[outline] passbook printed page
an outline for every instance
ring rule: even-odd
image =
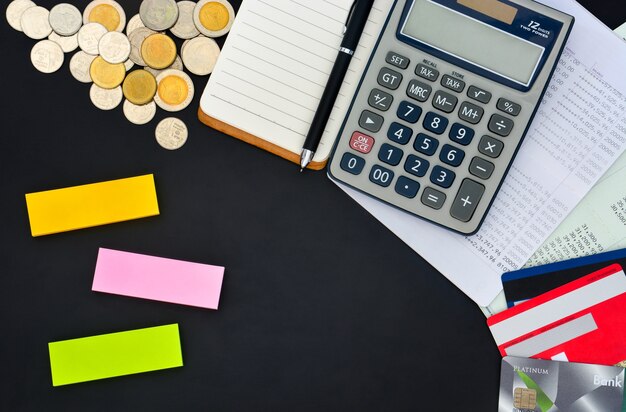
[[[383,204],[367,196],[342,186],[344,190],[477,303],[487,307],[502,290],[500,277],[503,272],[521,268],[525,263],[567,216],[621,154],[626,146],[626,44],[574,0],[544,0],[543,3],[572,15],[576,18],[571,35],[540,107],[521,148],[479,232],[469,237],[456,234],[421,220]]]
[[[244,0],[220,57],[201,99],[201,108],[208,115],[299,155],[337,55],[342,39],[342,35],[352,0],[325,0],[321,1],[293,0]],[[353,58],[313,161],[318,162],[327,159],[369,56],[394,0],[376,0]]]

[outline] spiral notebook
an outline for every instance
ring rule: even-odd
[[[304,0],[244,0],[213,72],[200,101],[199,119],[209,126],[299,164],[300,152],[329,76],[341,42],[344,26],[353,0],[323,0],[312,2]],[[376,0],[363,34],[346,76],[318,149],[309,168],[318,170],[324,167],[365,66],[394,0]]]

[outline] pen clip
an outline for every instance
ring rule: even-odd
[[[356,4],[357,0],[353,0],[352,4],[347,17],[342,31],[342,35],[346,35],[345,34],[347,30],[347,27],[355,9]]]

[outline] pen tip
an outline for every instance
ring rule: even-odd
[[[303,172],[303,168],[301,168],[300,171],[301,174]]]

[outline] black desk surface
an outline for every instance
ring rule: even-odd
[[[478,307],[414,252],[331,183],[322,172],[298,173],[297,166],[199,124],[195,113],[206,78],[194,78],[197,93],[191,106],[179,115],[190,128],[190,139],[181,150],[170,152],[160,148],[154,140],[154,125],[167,114],[161,110],[148,126],[131,126],[119,108],[109,113],[95,109],[88,99],[89,85],[77,83],[68,71],[69,54],[60,71],[47,76],[34,70],[29,57],[34,41],[0,23],[1,81],[0,215],[2,219],[0,263],[1,375],[0,409],[8,411],[95,410],[319,411],[324,410],[395,411],[496,411],[501,359]],[[55,388],[51,384],[47,342],[172,323],[180,324],[185,367]],[[220,309],[215,311],[90,292],[98,246],[226,266]],[[145,174],[155,173],[161,216],[38,238],[30,236],[24,193]],[[583,4],[613,29],[626,20],[624,0],[583,0]],[[139,1],[121,1],[129,18],[138,11]],[[38,4],[51,8],[56,1],[37,0]],[[89,1],[74,2],[81,10]]]

